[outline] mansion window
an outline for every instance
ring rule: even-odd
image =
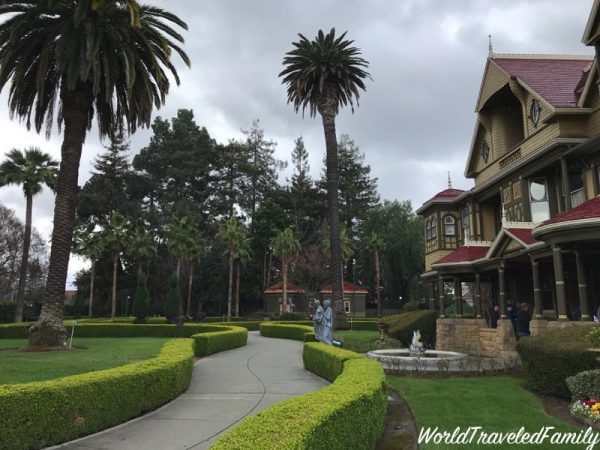
[[[431,221],[431,237],[432,239],[437,237],[437,220],[434,216]]]
[[[529,195],[532,221],[536,223],[542,222],[550,218],[550,210],[548,192],[547,184],[545,178],[538,178],[529,180]]]
[[[462,236],[465,241],[469,238],[470,234],[469,214],[469,210],[468,207],[464,207],[461,211],[462,234]]]
[[[426,240],[430,240],[432,238],[431,231],[431,221],[427,220],[426,223]]]
[[[580,164],[575,165],[570,167],[568,171],[569,183],[570,194],[571,200],[571,207],[573,208],[583,203],[586,199],[585,195],[583,178],[582,173],[582,168]]]
[[[449,215],[444,217],[444,234],[447,236],[455,236],[456,234],[456,228],[455,219],[453,216]]]

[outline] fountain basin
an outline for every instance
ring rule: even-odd
[[[464,367],[468,357],[466,354],[456,352],[436,350],[426,350],[423,352],[413,352],[408,349],[384,349],[367,352],[367,357],[380,361],[384,369],[388,371],[427,371],[431,372],[442,371],[454,371],[459,370]]]

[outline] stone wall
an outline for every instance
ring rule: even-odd
[[[587,321],[562,321],[539,319],[533,319],[530,326],[532,336],[538,335],[550,330],[563,329],[568,327],[577,326],[592,326],[595,322]]]
[[[488,328],[484,319],[448,318],[439,318],[436,323],[436,350],[455,351],[477,356],[496,357],[516,357],[516,339],[510,320],[499,320],[497,329]]]

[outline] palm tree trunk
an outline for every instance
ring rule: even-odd
[[[288,309],[288,297],[287,293],[288,273],[288,269],[287,262],[285,258],[283,258],[282,261],[283,283],[283,312],[289,312]]]
[[[380,283],[380,264],[379,251],[375,249],[375,275],[376,287],[377,309],[377,314],[380,319],[382,316],[381,292]]]
[[[235,316],[239,318],[240,310],[240,278],[241,266],[239,260],[237,261],[236,270],[236,277],[235,298],[236,296],[235,305]]]
[[[117,290],[117,271],[118,267],[119,255],[114,253],[113,258],[113,269],[112,286],[111,309],[111,318],[116,318]]]
[[[231,321],[232,299],[233,277],[234,255],[234,249],[230,247],[229,252],[229,272],[228,295],[228,304],[227,317],[227,321]]]
[[[181,258],[177,258],[176,269],[177,278],[179,281],[181,269]]]
[[[56,193],[51,250],[44,302],[38,321],[28,329],[29,346],[64,346],[66,342],[66,330],[63,324],[63,312],[65,297],[65,290],[72,239],[77,197],[79,167],[83,143],[85,139],[90,99],[91,86],[79,84],[74,91],[68,91],[65,84],[61,91],[62,109],[64,124],[64,138],[61,150],[61,160]]]
[[[91,317],[93,316],[93,309],[94,291],[95,273],[95,269],[96,261],[92,259],[91,270],[91,277],[90,288],[89,303],[89,307],[88,316]]]
[[[15,322],[21,322],[23,319],[24,299],[28,268],[28,261],[31,239],[32,217],[32,204],[33,196],[30,194],[26,194],[26,214],[25,227],[23,239],[23,248],[18,288],[16,301],[15,314]]]
[[[188,276],[188,289],[186,307],[186,316],[190,316],[191,314],[191,306],[192,294],[193,272],[193,264],[191,261],[190,264]]]
[[[325,87],[326,91],[319,101],[318,110],[322,117],[326,146],[326,167],[328,211],[330,230],[330,268],[332,276],[332,304],[334,311],[334,329],[346,329],[348,325],[343,305],[342,283],[341,274],[342,266],[341,257],[339,203],[339,183],[338,160],[337,143],[335,123],[336,109],[337,102],[331,88]]]

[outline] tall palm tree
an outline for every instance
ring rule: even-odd
[[[372,233],[368,240],[367,244],[369,249],[373,251],[375,266],[376,297],[377,301],[377,314],[380,319],[382,316],[381,290],[380,283],[381,278],[380,257],[380,253],[383,248],[384,250],[384,242],[377,232],[372,232]]]
[[[231,321],[233,285],[234,262],[237,249],[249,238],[244,224],[238,219],[234,217],[230,217],[222,222],[217,233],[217,237],[221,240],[228,246],[229,262],[228,302],[227,317],[227,321]]]
[[[240,314],[240,287],[241,269],[246,263],[250,261],[251,257],[250,239],[246,238],[236,250],[235,255],[236,272],[235,293],[235,314],[238,318]]]
[[[174,15],[154,6],[143,5],[134,0],[17,0],[1,2],[0,11],[0,91],[8,85],[10,114],[24,120],[29,129],[32,125],[39,133],[45,126],[47,136],[51,132],[55,117],[64,133],[54,215],[51,254],[44,303],[38,322],[29,328],[29,344],[40,346],[63,346],[66,339],[66,331],[63,325],[64,292],[71,246],[76,204],[78,173],[83,144],[87,133],[91,129],[95,116],[100,135],[112,137],[126,129],[132,134],[139,127],[149,126],[153,109],[163,105],[170,86],[168,72],[179,83],[178,75],[172,60],[172,54],[177,53],[188,66],[190,60],[178,44],[184,41],[173,25],[187,29],[186,23]]]
[[[335,312],[334,327],[338,329],[348,327],[344,311],[341,272],[340,224],[339,217],[339,184],[337,142],[335,124],[335,119],[340,108],[349,104],[354,112],[354,98],[358,106],[359,90],[365,90],[364,79],[370,76],[366,69],[369,63],[361,57],[359,49],[353,46],[353,41],[345,39],[346,33],[336,38],[334,28],[326,35],[321,29],[312,41],[299,33],[300,41],[291,43],[295,48],[287,53],[283,60],[285,68],[279,75],[287,88],[288,103],[292,103],[296,112],[302,109],[303,114],[307,107],[312,118],[318,112],[322,118],[326,147],[328,210],[330,229],[330,238],[333,302]]]
[[[195,247],[200,241],[200,232],[192,218],[184,215],[183,217],[174,219],[166,228],[167,245],[172,253],[176,258],[176,273],[179,281],[182,263],[188,254],[191,248]]]
[[[344,284],[344,266],[346,266],[349,260],[354,254],[354,245],[346,227],[342,224],[340,227],[340,250],[342,263],[340,266],[340,275],[342,283],[342,299],[344,296],[343,286]],[[322,243],[322,250],[325,255],[330,255],[330,227],[326,225]]]
[[[146,229],[140,227],[134,229],[131,235],[131,239],[129,253],[137,261],[137,269],[138,277],[141,276],[143,263],[148,261],[157,255],[157,246],[154,235]]]
[[[76,230],[74,236],[73,249],[74,253],[82,255],[89,259],[91,262],[91,272],[88,314],[89,318],[93,316],[94,289],[95,283],[95,275],[96,263],[105,251],[104,243],[101,234],[97,232],[89,232],[86,230]]]
[[[101,233],[102,246],[111,254],[113,266],[111,304],[111,318],[116,317],[117,297],[117,280],[118,266],[122,253],[130,247],[131,230],[126,218],[118,213],[113,213],[112,217]]]
[[[288,302],[287,295],[288,275],[289,263],[293,261],[299,255],[301,248],[301,244],[296,234],[292,228],[287,228],[276,235],[271,242],[271,245],[273,249],[273,254],[277,257],[281,259],[282,267],[283,291],[283,302],[284,312],[288,312]]]
[[[193,275],[194,264],[204,255],[205,251],[205,243],[198,238],[196,242],[188,248],[184,256],[189,263],[188,276],[188,288],[185,313],[187,317],[192,315],[191,306],[192,295]]]
[[[33,197],[41,192],[44,184],[54,190],[56,182],[58,162],[52,159],[50,155],[35,147],[31,147],[23,152],[15,148],[7,154],[7,159],[0,166],[0,187],[13,184],[21,185],[26,199],[26,210],[25,229],[18,287],[14,320],[21,323],[23,317],[23,312],[26,282],[28,269],[30,244],[31,244],[32,214]]]

